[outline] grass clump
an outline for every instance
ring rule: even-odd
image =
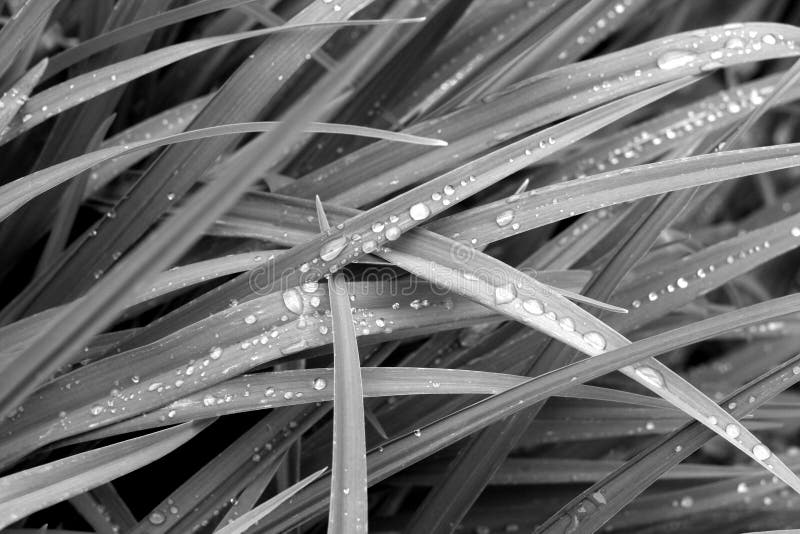
[[[189,0],[164,1],[5,0],[0,30],[0,247],[3,251],[0,320],[0,527],[15,532],[181,533],[190,532],[599,532],[754,532],[798,528],[797,383],[800,379],[798,269],[800,144],[795,143],[800,13],[790,2],[589,1]]]

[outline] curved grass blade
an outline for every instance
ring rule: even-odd
[[[359,355],[350,301],[343,275],[334,273],[328,279],[333,331],[334,365],[333,390],[333,454],[331,474],[331,501],[328,525],[328,533],[368,532],[367,472],[366,463],[366,444],[364,420],[364,408]],[[330,233],[330,226],[318,196],[316,200],[318,222],[322,233]]]
[[[715,183],[725,180],[797,166],[800,162],[800,144],[787,144],[696,156],[638,166],[595,175],[530,191],[521,195],[512,203],[502,201],[484,205],[433,222],[426,228],[438,233],[480,246],[582,213],[608,206],[668,192]],[[499,226],[496,221],[502,215],[517,224]]]
[[[79,44],[52,56],[50,64],[45,73],[45,79],[49,78],[63,71],[89,57],[115,45],[138,36],[143,35],[164,27],[197,17],[245,4],[254,0],[199,0],[189,5],[179,7],[154,15],[146,17],[83,41]]]
[[[709,430],[693,421],[642,452],[633,459],[597,483],[566,505],[536,530],[541,533],[552,532],[564,532],[568,525],[579,524],[586,529],[598,529],[651,484],[657,480],[661,474],[687,458],[713,436]],[[725,402],[732,415],[740,419],[779,393],[800,380],[800,373],[794,373],[800,361],[800,356],[795,356],[780,366],[760,377],[727,398]],[[766,447],[762,454],[775,457]],[[730,433],[735,435],[737,427],[730,427]]]
[[[256,132],[273,132],[281,128],[281,123],[273,122],[261,122],[259,123],[244,123],[214,126],[142,141],[105,148],[76,157],[64,162],[33,173],[0,187],[0,220],[4,219],[34,197],[79,174],[102,162],[130,153],[170,144],[178,143],[227,135]],[[444,142],[439,140],[415,137],[358,126],[338,125],[312,122],[303,129],[310,132],[343,133],[350,135],[370,135],[387,136],[392,139],[407,142],[420,142],[435,146],[444,146]]]
[[[151,117],[107,139],[101,144],[101,148],[106,148],[118,145],[132,144],[154,138],[165,137],[173,133],[180,133],[186,128],[214,95],[207,95],[183,103]],[[149,149],[143,149],[116,156],[99,164],[91,169],[85,196],[89,196],[96,192],[120,174],[157,150],[157,146]]]
[[[167,454],[191,439],[206,427],[209,423],[183,425],[119,443],[82,453],[0,478],[0,524],[3,528],[32,513],[130,472]]]
[[[310,475],[294,485],[256,507],[252,510],[244,514],[234,521],[215,531],[215,534],[243,534],[250,528],[258,523],[258,521],[272,512],[286,501],[293,497],[296,493],[321,476],[327,468],[323,468]]]
[[[0,30],[0,80],[11,65],[18,52],[27,44],[28,38],[36,32],[38,27],[47,19],[59,0],[25,0],[15,11],[8,22]]]
[[[282,408],[288,406],[333,401],[333,394],[329,386],[334,380],[332,369],[305,369],[244,375],[181,398],[143,415],[76,436],[73,442],[79,442],[188,421],[254,410]],[[363,397],[378,397],[420,395],[496,394],[521,383],[527,378],[508,374],[452,369],[362,367]],[[587,396],[595,391],[577,387],[570,395]]]
[[[746,114],[763,108],[775,90],[779,75],[772,75],[717,93],[622,130],[594,143],[589,142],[589,147],[577,154],[573,161],[562,161],[556,170],[560,181],[565,181],[611,170],[649,162],[693,138],[699,138],[715,132],[723,131],[738,121]],[[800,97],[800,90],[794,89],[778,98],[773,104],[782,104]]]
[[[125,305],[129,308],[149,301],[170,293],[227,275],[245,271],[255,265],[272,259],[282,251],[265,250],[231,255],[172,268],[157,275],[149,286],[141,288],[127,299]],[[26,341],[32,341],[38,331],[47,327],[62,307],[55,307],[0,328],[0,337],[3,341],[2,353],[25,346]]]
[[[755,305],[648,338],[612,352],[578,362],[532,379],[521,385],[477,403],[448,418],[423,427],[408,435],[395,440],[368,454],[368,467],[371,484],[376,483],[484,427],[507,417],[545,399],[556,391],[567,388],[569,384],[582,383],[619,368],[670,350],[703,340],[734,328],[738,328],[773,317],[777,317],[800,310],[800,295],[795,294]],[[328,491],[327,480],[321,480],[300,494],[282,514],[278,514],[263,528],[277,530],[291,528],[321,513],[327,505]],[[696,427],[710,435],[711,431],[696,423]]]
[[[775,223],[716,244],[664,266],[651,275],[645,275],[619,291],[612,300],[630,305],[631,313],[625,317],[611,318],[612,323],[619,329],[628,330],[647,323],[708,292],[772,259],[800,246],[800,215],[794,215]]]
[[[316,28],[407,23],[419,22],[416,18],[405,20],[370,20],[302,23],[295,24],[289,23],[280,27],[259,29],[228,36],[210,37],[173,45],[77,76],[34,95],[25,103],[17,118],[12,121],[0,142],[6,142],[54,116],[97,96],[124,85],[133,80],[185,58],[215,48],[241,40],[265,36],[282,32]]]
[[[42,74],[48,63],[48,59],[44,58],[27,72],[0,96],[0,140],[2,140],[7,127],[28,99],[30,94],[33,89],[40,81]]]

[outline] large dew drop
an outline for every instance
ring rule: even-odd
[[[409,210],[409,215],[412,219],[416,221],[420,221],[426,219],[430,214],[430,210],[426,204],[422,203],[418,203],[411,206]]]
[[[288,310],[298,315],[302,314],[303,310],[303,299],[300,291],[296,288],[291,288],[283,293],[282,297],[285,305]]]
[[[584,334],[583,338],[586,343],[598,349],[602,350],[606,348],[606,340],[603,335],[598,332],[591,331]]]
[[[768,459],[771,455],[771,451],[763,444],[759,443],[753,447],[752,451],[755,458],[760,461],[764,461]]]
[[[347,240],[344,236],[340,236],[322,245],[320,252],[320,258],[327,262],[333,260],[340,254],[347,244]]]
[[[635,374],[649,384],[658,388],[664,388],[664,378],[660,372],[648,366],[640,366],[635,369]]]
[[[514,217],[514,212],[511,210],[505,210],[496,217],[496,222],[498,226],[502,227],[506,226],[512,222]]]
[[[671,50],[660,55],[657,60],[657,66],[663,70],[670,70],[684,67],[694,62],[697,58],[696,54],[683,50]]]
[[[495,288],[495,300],[496,304],[500,305],[508,303],[514,300],[517,294],[516,289],[513,284],[509,284],[504,286],[499,286]]]
[[[538,300],[534,299],[525,299],[522,304],[524,310],[532,315],[542,315],[544,312],[544,307],[542,303]]]

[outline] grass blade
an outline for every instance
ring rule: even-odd
[[[0,479],[0,524],[4,527],[34,512],[116,478],[151,462],[167,454],[197,435],[208,423],[202,424],[187,424],[73,456],[6,476]]]
[[[333,452],[331,482],[331,501],[328,526],[328,533],[368,532],[367,474],[363,395],[358,348],[350,301],[343,275],[334,273],[328,279],[333,329],[334,360],[333,395]],[[330,233],[330,227],[321,202],[317,196],[317,215],[321,232]]]

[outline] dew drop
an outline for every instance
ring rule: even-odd
[[[347,244],[347,240],[344,236],[340,236],[322,245],[320,252],[320,258],[327,262],[337,258]]]
[[[696,54],[688,51],[680,50],[672,50],[664,53],[658,57],[657,62],[658,67],[663,70],[670,70],[683,67],[688,65],[695,61],[697,58]]]
[[[502,227],[506,226],[512,222],[514,217],[514,212],[511,210],[506,210],[499,214],[496,218],[496,222],[498,226]]]
[[[430,214],[430,210],[426,204],[422,203],[416,203],[410,207],[409,211],[409,215],[413,220],[417,221],[421,221],[427,218]]]
[[[288,310],[298,315],[302,314],[303,310],[303,300],[300,291],[296,288],[291,288],[283,293],[282,297],[284,304]]]
[[[771,452],[768,447],[760,443],[754,446],[752,450],[754,456],[757,460],[761,461],[765,461],[771,456]]]
[[[529,313],[533,315],[542,315],[544,312],[544,308],[543,304],[539,301],[535,299],[525,299],[522,304],[524,310]]]
[[[308,282],[303,283],[301,287],[304,292],[309,293],[313,293],[317,291],[320,284],[316,281],[310,281]]]
[[[371,227],[372,231],[376,233],[379,233],[383,231],[384,227],[384,223],[377,221],[379,222],[374,222]]]
[[[635,368],[635,372],[639,377],[649,384],[658,388],[664,388],[664,378],[660,372],[648,366],[640,366]]]
[[[156,511],[151,513],[148,519],[151,524],[158,525],[162,524],[165,520],[165,515],[160,512]]]
[[[574,321],[570,318],[569,317],[565,317],[559,321],[559,325],[564,331],[571,332],[575,330],[575,325]]]
[[[394,225],[386,230],[385,235],[386,239],[390,241],[395,241],[401,236],[401,232],[399,228]]]
[[[770,45],[774,45],[778,42],[777,41],[774,35],[767,33],[762,36],[761,41],[765,44]]]
[[[514,300],[517,294],[515,286],[510,284],[503,286],[499,286],[495,288],[495,302],[499,305],[506,304]]]
[[[251,314],[249,315],[248,315],[244,318],[244,322],[249,325],[251,325],[255,323],[256,321],[257,320],[255,315]]]
[[[681,499],[680,503],[681,507],[686,508],[690,508],[692,507],[694,503],[693,498],[689,496],[686,496]]]
[[[741,432],[740,433],[740,428],[735,424],[731,423],[731,424],[726,425],[725,432],[728,437],[735,438],[733,439],[738,438]]]
[[[586,343],[601,350],[605,349],[607,344],[606,340],[603,335],[598,332],[591,331],[584,334],[583,338]]]
[[[326,388],[327,384],[326,380],[323,378],[316,378],[313,382],[313,388],[318,391],[322,390]]]
[[[800,237],[800,227],[793,227],[791,230],[791,235],[794,237]]]
[[[685,278],[681,277],[682,278],[678,278],[676,282],[678,287],[682,289],[684,289],[688,287],[688,282]]]

